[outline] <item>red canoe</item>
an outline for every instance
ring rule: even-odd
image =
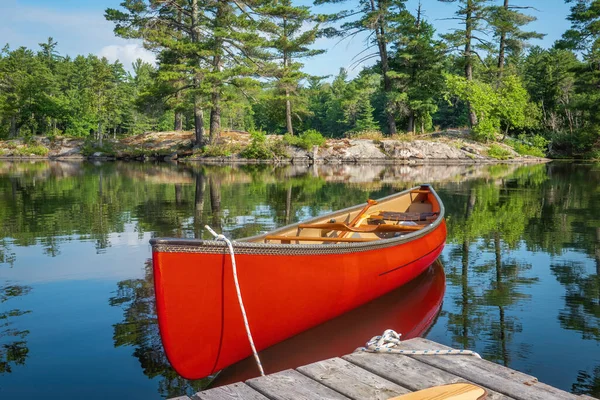
[[[445,291],[445,275],[441,262],[437,261],[422,274],[410,282],[366,304],[322,324],[266,349],[259,353],[265,373],[270,374],[334,357],[338,357],[351,353],[358,347],[362,346],[375,335],[379,335],[388,328],[402,334],[402,340],[423,336],[435,321],[440,311]],[[260,375],[254,357],[249,357],[220,372],[215,380],[211,383],[211,387],[221,386],[244,381]]]
[[[284,227],[269,233],[233,242],[242,296],[256,346],[259,351],[364,304],[414,279],[436,260],[443,248],[446,238],[443,204],[431,186],[424,185],[382,199],[321,216],[305,222]],[[220,241],[159,238],[152,240],[156,301],[161,337],[168,359],[179,374],[188,379],[202,378],[252,355],[246,333],[233,280],[231,260],[226,244]]]

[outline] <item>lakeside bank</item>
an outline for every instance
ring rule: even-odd
[[[508,144],[502,142],[482,143],[472,140],[465,131],[456,130],[417,136],[396,137],[392,139],[348,138],[327,139],[323,145],[307,149],[285,143],[281,135],[268,135],[260,158],[243,157],[244,151],[254,144],[249,133],[237,131],[222,132],[216,144],[199,149],[194,147],[192,132],[151,132],[123,138],[105,140],[101,146],[83,139],[62,137],[49,138],[17,139],[0,141],[0,159],[99,159],[104,160],[179,161],[212,164],[255,163],[330,164],[460,164],[505,162],[516,163],[530,163],[550,161],[546,158],[520,154]]]

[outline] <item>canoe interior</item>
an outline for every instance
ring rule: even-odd
[[[425,227],[441,216],[440,211],[441,207],[437,197],[428,184],[384,198],[364,211],[364,204],[344,210],[328,214],[315,218],[304,224],[293,224],[270,233],[264,234],[241,240],[246,242],[263,243],[321,244],[326,243],[337,243],[333,238],[346,238],[342,240],[350,242],[371,241],[404,235]],[[374,223],[398,226],[398,230],[393,232],[347,232],[343,233],[333,227],[329,229],[320,227],[314,228],[309,228],[305,225],[329,225],[333,222],[352,226],[351,222],[360,214],[359,220],[354,225],[357,229],[374,227]],[[381,214],[385,215],[396,214],[406,214],[405,221],[400,221],[396,218],[390,220],[380,217]],[[423,220],[413,220],[420,215]],[[284,238],[290,237],[289,241]]]

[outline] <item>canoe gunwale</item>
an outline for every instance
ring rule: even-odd
[[[236,254],[271,255],[307,255],[356,253],[390,247],[409,242],[427,235],[436,229],[443,222],[445,211],[444,205],[435,190],[429,185],[421,185],[378,199],[382,202],[408,194],[412,191],[420,189],[424,186],[428,186],[438,203],[440,211],[436,219],[421,229],[401,236],[373,241],[330,244],[291,244],[252,242],[268,235],[275,235],[280,232],[287,231],[300,225],[315,222],[326,218],[328,214],[321,215],[311,219],[284,226],[275,230],[250,237],[232,241]],[[210,254],[229,254],[228,246],[222,241],[195,239],[169,238],[152,238],[150,242],[153,252],[201,253]],[[335,211],[329,214],[349,213],[364,208],[364,203],[344,209]]]

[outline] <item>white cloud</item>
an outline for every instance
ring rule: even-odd
[[[130,69],[132,63],[139,58],[146,62],[154,64],[156,60],[155,55],[151,52],[145,49],[138,43],[128,43],[130,44],[118,45],[111,45],[105,46],[99,51],[98,56],[105,57],[112,62],[118,60],[123,64],[126,69]]]
[[[152,53],[144,49],[138,40],[126,40],[115,36],[113,32],[114,27],[113,23],[105,19],[104,12],[106,5],[101,2],[93,4],[87,4],[85,9],[33,5],[24,5],[21,1],[11,0],[0,0],[0,15],[11,15],[0,27],[0,47],[7,43],[13,49],[24,46],[34,50],[38,50],[38,43],[46,42],[47,38],[51,37],[58,42],[58,53],[71,56],[94,54],[105,57],[114,62],[118,58],[127,70],[131,70],[131,63],[138,58],[154,63],[155,59]]]

